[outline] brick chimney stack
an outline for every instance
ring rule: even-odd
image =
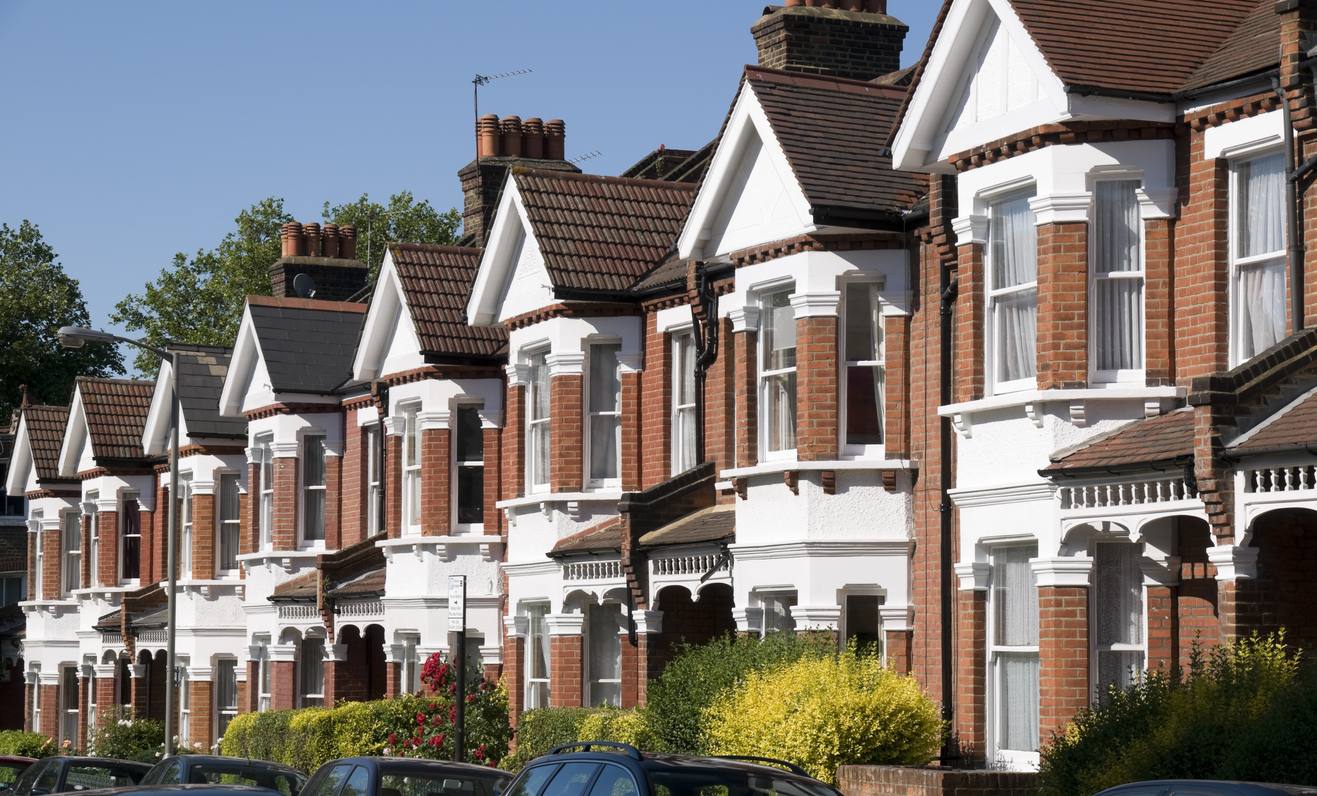
[[[464,238],[461,245],[483,246],[508,172],[515,167],[580,173],[580,169],[565,160],[565,123],[555,118],[545,122],[536,116],[524,119],[515,115],[501,118],[496,114],[485,114],[477,121],[475,129],[478,157],[459,171],[464,197]]]
[[[269,267],[273,297],[297,298],[293,280],[299,274],[308,274],[316,284],[315,300],[345,301],[368,285],[368,265],[356,259],[356,226],[312,223],[302,224],[294,221],[285,223],[281,229],[282,257]]]
[[[751,27],[759,52],[758,65],[764,67],[863,80],[869,80],[898,70],[904,40],[909,26],[886,14],[888,0],[786,0],[785,7],[768,6],[764,15]]]

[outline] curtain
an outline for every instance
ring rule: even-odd
[[[304,492],[304,539],[309,540],[324,540],[325,499],[325,467],[324,438],[319,436],[308,436],[303,439],[303,459],[302,463]]]
[[[1029,561],[1036,553],[1036,545],[1002,548],[995,552],[993,558],[994,597],[996,626],[995,646],[1032,646],[1038,644],[1038,598],[1035,580]]]
[[[235,474],[223,474],[220,479],[221,536],[220,541],[220,568],[226,570],[237,569],[237,559],[239,543],[240,513],[239,475]]]
[[[614,479],[619,477],[620,441],[620,420],[617,414],[620,403],[620,381],[618,360],[619,344],[598,344],[590,346],[590,442],[591,446],[590,473],[592,479]]]
[[[763,325],[766,338],[764,342],[764,370],[772,371],[796,367],[796,324],[793,309],[790,304],[788,291],[782,291],[771,296],[764,311],[766,317]]]
[[[124,520],[123,560],[122,565],[123,579],[134,579],[139,577],[140,571],[140,538],[141,522],[139,505],[137,499],[130,498],[123,500]]]
[[[676,393],[675,402],[677,406],[676,415],[678,428],[674,432],[675,439],[674,474],[685,472],[695,466],[696,453],[695,448],[696,443],[695,388],[695,361],[694,338],[693,334],[683,334],[676,338],[674,365],[675,369]]]
[[[1094,242],[1094,290],[1093,303],[1096,368],[1100,370],[1138,369],[1142,367],[1143,277],[1111,275],[1140,273],[1142,269],[1139,204],[1136,192],[1139,185],[1137,180],[1099,182],[1096,186],[1096,210],[1093,228]]]
[[[1240,362],[1246,360],[1271,347],[1285,337],[1286,317],[1286,280],[1284,259],[1240,266],[1238,276],[1240,355]]]
[[[1285,247],[1284,206],[1284,155],[1279,153],[1238,164],[1239,210],[1237,214],[1237,256],[1241,258],[1255,257],[1282,251]]]
[[[796,447],[796,373],[794,371],[765,378],[769,451],[789,450]]]
[[[620,706],[621,653],[620,623],[621,606],[616,604],[604,605],[592,605],[589,609],[589,639],[590,705],[595,706],[606,704]]]
[[[846,287],[844,346],[847,365],[846,384],[846,443],[854,445],[875,445],[883,442],[884,377],[881,316],[872,284],[853,284]]]
[[[1018,751],[1037,751],[1039,738],[1039,658],[1037,653],[1003,653],[998,656],[1000,670],[1001,704],[1000,739],[997,745],[1003,749]]]
[[[320,697],[309,697],[308,695],[318,695],[323,694],[324,656],[324,639],[318,638],[307,638],[302,641],[302,658],[301,665],[303,706],[321,705],[323,701]]]
[[[550,376],[544,353],[530,357],[531,377],[529,407],[531,420],[545,420],[531,426],[531,485],[540,485],[549,483],[550,463],[550,431],[548,419],[550,415],[549,402],[549,384]]]
[[[1097,644],[1142,644],[1143,605],[1142,590],[1143,575],[1139,565],[1138,545],[1123,543],[1104,543],[1097,546],[1095,566],[1098,609],[1097,626]]]
[[[1034,213],[1029,207],[1030,195],[1018,195],[994,205],[991,221],[990,238],[993,272],[993,289],[998,291],[1035,283],[1037,279],[1037,236]],[[997,380],[1004,381],[1031,378],[1036,374],[1036,322],[1037,292],[1036,287],[1018,289],[995,300],[997,319],[996,332]]]

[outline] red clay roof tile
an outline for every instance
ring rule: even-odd
[[[58,474],[58,459],[63,440],[69,412],[69,408],[43,405],[32,405],[23,409],[23,417],[37,475],[40,480],[60,480]]]
[[[1194,417],[1191,410],[1181,409],[1164,415],[1136,422],[1126,426],[1105,437],[1100,437],[1058,457],[1053,456],[1053,463],[1045,470],[1054,472],[1079,469],[1126,466],[1167,461],[1194,455]]]
[[[389,247],[423,353],[432,354],[483,357],[498,357],[507,353],[507,330],[501,327],[479,327],[467,325],[465,318],[465,307],[473,285],[482,250],[478,248],[456,247],[392,242]]]
[[[90,435],[95,460],[110,459],[117,460],[146,458],[142,445],[142,436],[154,388],[154,381],[144,381],[78,377],[77,388],[80,393]]]

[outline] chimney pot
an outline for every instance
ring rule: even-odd
[[[303,236],[302,236],[304,247],[303,254],[307,256],[320,256],[321,248],[321,232],[319,223],[315,222],[311,222],[303,225]]]
[[[339,227],[340,244],[340,257],[343,259],[356,259],[356,249],[357,233],[354,225],[347,224]]]
[[[322,250],[323,256],[330,258],[338,258],[340,255],[340,238],[338,226],[332,223],[326,223],[323,228],[322,243]]]
[[[855,11],[864,11],[864,0],[842,0],[840,6],[842,10]]]
[[[867,12],[886,15],[887,13],[887,0],[866,0]]]
[[[285,222],[281,229],[282,253],[282,257],[299,256],[301,252],[302,225],[296,221]]]
[[[500,130],[499,121],[496,114],[486,114],[479,119],[478,127],[479,157],[495,156],[499,154]]]
[[[565,123],[560,119],[552,119],[544,124],[545,134],[545,158],[555,160],[565,160]]]
[[[501,128],[502,138],[502,151],[504,156],[513,157],[522,157],[522,126],[520,117],[514,115],[504,117]]]
[[[526,157],[532,159],[543,159],[545,139],[543,122],[540,118],[533,117],[525,120],[522,125],[523,135],[523,150]]]
[[[805,6],[805,0],[785,0],[785,7],[800,7]]]

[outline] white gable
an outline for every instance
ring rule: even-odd
[[[363,381],[373,380],[383,375],[417,369],[425,365],[414,323],[406,304],[390,249],[385,255],[365,323],[353,366],[354,378]]]
[[[514,178],[509,174],[487,245],[481,259],[467,310],[468,322],[475,326],[489,326],[543,308],[555,302],[555,298],[542,253],[536,241]]]
[[[94,468],[93,448],[85,415],[80,388],[75,390],[58,460],[58,473],[61,478],[72,478],[79,472]]]
[[[276,401],[249,309],[245,309],[235,344],[233,353],[220,396],[219,414],[226,417],[242,417],[245,410],[268,405]]]
[[[951,108],[951,117],[947,132],[964,131],[978,124],[992,120],[1009,113],[1021,112],[1030,105],[1044,98],[1040,81],[1033,71],[1020,44],[1006,32],[995,14],[990,14],[979,43],[977,56],[971,62],[959,103]]]
[[[152,398],[143,432],[142,444],[146,455],[163,455],[167,453],[169,448],[172,390],[172,363],[170,359],[163,359],[152,393]],[[190,444],[187,431],[186,416],[180,412],[179,425],[180,446]]]
[[[733,109],[724,135],[677,244],[682,259],[710,259],[749,247],[800,235],[817,229],[809,211],[809,205],[750,85],[746,83]]]
[[[27,491],[31,491],[30,484],[35,482],[35,471],[27,428],[27,418],[23,416],[16,431],[13,450],[11,456],[4,487],[7,494],[11,496],[21,495]]]

